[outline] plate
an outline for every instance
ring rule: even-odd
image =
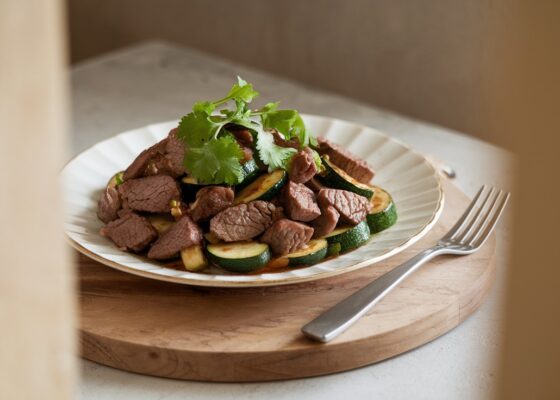
[[[353,251],[312,266],[273,273],[272,272],[248,275],[229,274],[216,268],[207,273],[196,273],[172,268],[144,257],[119,250],[111,241],[98,233],[104,224],[96,216],[97,200],[106,183],[115,172],[125,169],[141,151],[165,137],[171,129],[177,126],[177,121],[160,123],[125,132],[103,141],[83,152],[68,163],[62,173],[63,194],[66,206],[65,217],[65,230],[72,246],[85,255],[101,263],[125,272],[153,279],[200,286],[225,287],[254,287],[290,284],[315,280],[348,272],[374,264],[400,252],[418,240],[434,226],[442,211],[444,199],[443,191],[438,174],[428,161],[405,144],[371,128],[336,119],[302,114],[306,125],[315,135],[326,137],[369,162],[377,172],[372,182],[386,189],[393,197],[399,216],[397,223],[387,230],[372,236],[367,244]]]

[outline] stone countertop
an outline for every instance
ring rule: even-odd
[[[253,84],[261,94],[258,104],[281,99],[284,105],[304,113],[317,114],[343,119],[370,126],[410,144],[414,149],[453,167],[457,173],[456,185],[472,196],[483,182],[510,190],[514,167],[513,155],[503,149],[459,133],[296,83],[184,47],[162,42],[147,42],[98,57],[74,66],[71,73],[73,118],[72,125],[72,156],[99,141],[126,130],[157,122],[175,119],[186,114],[195,100],[220,98],[238,74]],[[355,370],[328,376],[280,382],[244,384],[223,384],[177,381],[133,374],[113,369],[87,361],[82,361],[82,378],[79,388],[79,398],[84,399],[242,399],[339,399],[350,395],[353,399],[372,398],[409,399],[476,399],[488,397],[496,378],[495,357],[502,331],[499,323],[510,229],[510,221],[507,217],[498,230],[498,277],[490,295],[478,311],[457,328],[436,340],[412,351],[380,363]]]

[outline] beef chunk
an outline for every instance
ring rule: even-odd
[[[154,175],[162,174],[165,175],[169,175],[173,177],[178,177],[182,175],[186,172],[184,167],[185,147],[184,143],[178,138],[178,129],[176,128],[171,130],[168,136],[162,160],[155,164],[156,168]]]
[[[240,146],[243,153],[243,157],[241,161],[242,165],[243,164],[253,159],[253,151],[251,148],[244,146]]]
[[[172,177],[165,175],[159,175],[129,180],[119,185],[118,189],[122,199],[124,207],[139,211],[154,212],[169,212],[171,207],[171,200],[180,200],[180,194],[178,184]]]
[[[118,190],[112,186],[108,186],[102,193],[99,199],[98,204],[97,215],[102,222],[107,223],[114,220],[118,218],[118,212],[121,208],[121,199]]]
[[[276,215],[276,207],[271,203],[257,200],[246,204],[241,204],[228,208],[214,216],[210,221],[210,232],[220,239],[227,242],[246,240],[252,239],[265,231],[273,222]]]
[[[370,203],[368,199],[355,193],[346,190],[330,189],[322,189],[317,196],[317,199],[321,209],[325,209],[332,205],[340,215],[343,221],[355,225],[364,220],[370,207]]]
[[[306,222],[311,221],[318,217],[321,213],[316,201],[314,192],[304,185],[290,181],[283,187],[282,197],[282,201],[289,219]]]
[[[304,184],[314,192],[318,192],[322,189],[326,188],[326,186],[325,186],[319,182],[316,178],[313,178]]]
[[[236,127],[231,127],[233,128],[228,128],[229,132],[230,130],[240,145],[245,146],[250,148],[253,143],[253,137],[249,129]]]
[[[208,219],[232,205],[234,197],[234,191],[230,188],[218,186],[210,186],[200,189],[197,193],[195,202],[191,204],[191,215],[194,221],[198,222],[199,221]]]
[[[130,250],[136,252],[142,251],[145,248],[157,237],[157,232],[147,219],[138,215],[133,212],[121,212],[119,214],[119,218],[111,222],[101,229],[101,235],[109,237],[121,250]]]
[[[364,183],[369,183],[374,175],[374,171],[367,163],[367,162],[352,154],[340,146],[322,138],[318,138],[319,148],[319,153],[328,156],[330,161],[342,169],[352,177],[358,181]]]
[[[311,224],[314,229],[314,237],[318,238],[329,234],[335,229],[339,219],[340,214],[333,206],[329,205],[321,210],[321,215],[313,221],[312,220]]]
[[[305,183],[314,177],[317,172],[316,165],[312,154],[310,149],[306,148],[306,149],[299,152],[294,155],[292,159],[291,169],[289,175],[291,180],[297,183]]]
[[[288,148],[293,148],[299,150],[300,146],[299,142],[296,138],[292,138],[288,140],[287,141],[284,137],[278,130],[274,129],[269,129],[268,132],[269,132],[273,135],[275,144],[281,147]]]
[[[254,139],[252,134],[250,130],[244,127],[232,125],[225,127],[235,138],[241,149],[243,153],[243,157],[241,161],[242,164],[252,159],[253,159],[253,150],[252,148]]]
[[[168,175],[173,177],[177,177],[185,173],[183,162],[185,151],[185,147],[177,135],[177,128],[170,131],[168,137],[159,142],[142,152],[125,171],[123,177],[125,181],[145,176],[162,175]]]
[[[264,234],[261,238],[261,241],[270,245],[272,252],[276,255],[284,255],[298,250],[304,247],[310,240],[313,234],[313,228],[310,227],[304,224],[286,219],[282,219],[275,222]]]
[[[166,142],[166,138],[147,149],[141,152],[131,164],[125,171],[123,175],[123,180],[126,181],[130,179],[138,178],[144,176],[149,163],[153,159],[159,154],[164,153]]]
[[[168,230],[164,233],[159,238],[151,247],[148,253],[149,258],[162,260],[174,257],[182,250],[188,247],[195,245],[200,244],[202,240],[202,232],[196,223],[195,224],[189,216],[183,216]]]

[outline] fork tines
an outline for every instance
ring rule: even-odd
[[[463,215],[453,227],[440,241],[441,243],[458,245],[470,248],[475,250],[482,246],[494,228],[502,213],[509,199],[510,193],[493,187],[482,186]]]

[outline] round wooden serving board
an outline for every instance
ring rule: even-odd
[[[79,264],[82,355],[87,359],[120,369],[149,375],[192,380],[235,382],[277,380],[322,375],[356,368],[392,357],[431,341],[455,327],[477,309],[491,286],[495,273],[495,238],[491,238],[479,252],[465,257],[440,257],[426,265],[385,298],[367,315],[343,335],[325,345],[304,338],[299,329],[323,311],[420,251],[432,245],[457,219],[469,203],[468,198],[449,182],[444,182],[446,205],[439,222],[422,240],[396,256],[367,268],[328,279],[288,286],[242,289],[199,288],[146,279],[114,270],[80,255]]]

